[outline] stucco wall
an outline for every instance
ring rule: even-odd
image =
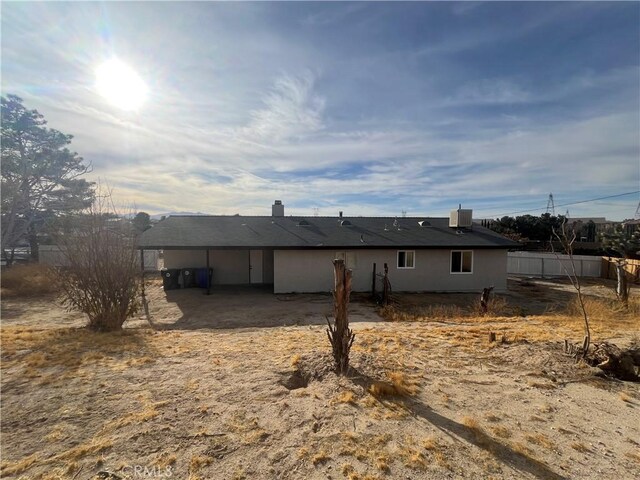
[[[378,272],[382,272],[384,263],[388,264],[390,281],[394,291],[447,291],[456,292],[479,291],[484,287],[492,285],[499,291],[506,291],[507,269],[507,250],[474,250],[473,259],[473,274],[450,274],[451,249],[415,250],[415,269],[397,269],[397,250],[353,250],[347,252],[348,267],[353,270],[353,291],[371,291],[372,267],[376,262]],[[333,285],[333,268],[332,261],[338,252],[327,250],[275,250],[274,255],[274,293],[331,291]]]
[[[249,271],[249,250],[210,250],[210,265],[213,269],[213,284],[247,284],[250,282]],[[164,250],[164,262],[165,268],[201,268],[206,267],[206,250]]]

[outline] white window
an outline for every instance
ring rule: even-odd
[[[469,250],[461,250],[459,251],[451,251],[451,267],[450,272],[453,274],[469,274],[473,273],[473,251]]]
[[[401,250],[397,252],[397,269],[415,269],[415,251]]]

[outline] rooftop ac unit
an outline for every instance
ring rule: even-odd
[[[451,211],[450,216],[449,227],[456,228],[470,228],[472,225],[472,209],[463,209],[459,208]]]

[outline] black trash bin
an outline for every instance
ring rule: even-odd
[[[163,287],[165,291],[169,290],[178,289],[180,288],[179,279],[180,273],[180,269],[162,269],[161,273],[163,280]]]
[[[182,284],[183,288],[192,288],[196,287],[196,268],[186,268],[181,270],[182,278]]]

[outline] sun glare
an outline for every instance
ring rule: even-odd
[[[130,67],[117,59],[113,58],[105,62],[98,67],[96,71],[96,86],[100,95],[113,105],[127,111],[137,110],[144,102],[146,98],[148,90],[144,82],[138,74]]]

